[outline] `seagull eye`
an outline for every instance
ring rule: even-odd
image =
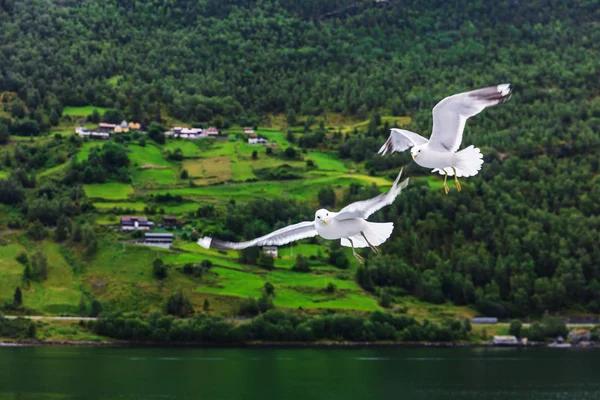
[[[318,219],[320,219],[320,216],[318,216]]]

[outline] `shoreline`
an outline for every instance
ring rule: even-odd
[[[338,349],[385,348],[509,348],[521,348],[548,347],[547,343],[530,343],[526,345],[501,345],[489,343],[445,342],[266,342],[228,343],[215,344],[207,343],[182,342],[176,343],[154,342],[114,341],[49,341],[23,340],[21,341],[0,341],[0,347],[97,347],[132,348],[191,348],[254,349],[266,349],[270,348],[277,349]],[[583,349],[599,348],[598,345],[583,347],[573,346],[570,348]]]

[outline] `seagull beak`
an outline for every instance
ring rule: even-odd
[[[328,226],[328,224],[327,220],[324,219],[322,220],[325,225]]]
[[[413,156],[413,159],[416,159],[417,157],[417,156],[415,153]]]

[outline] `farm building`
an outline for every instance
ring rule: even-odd
[[[151,230],[154,226],[154,222],[148,221],[148,217],[130,216],[122,216],[120,219],[120,226],[122,231],[145,230]]]
[[[472,318],[471,323],[476,324],[496,324],[498,321],[498,319],[494,317],[474,317],[476,318]]]
[[[263,252],[270,255],[274,258],[278,257],[278,247],[276,246],[264,246],[263,248]]]
[[[170,248],[173,242],[174,237],[172,233],[145,233],[144,242],[140,243],[147,246],[161,247],[164,248]]]
[[[162,225],[163,227],[168,228],[177,228],[181,226],[182,224],[183,223],[174,216],[163,216]]]
[[[248,127],[244,127],[243,130],[246,135],[251,138],[255,138],[257,136],[254,130]]]
[[[269,141],[263,138],[249,138],[248,140],[248,144],[252,144],[265,145],[269,144]]]
[[[493,339],[493,344],[498,345],[514,345],[519,344],[519,342],[515,336],[494,336]]]
[[[99,123],[97,127],[101,130],[107,131],[114,132],[114,129],[118,126],[114,124],[104,123]]]
[[[87,128],[81,127],[77,127],[75,131],[77,135],[83,138],[98,139],[107,139],[111,136],[110,135],[109,133],[103,131],[89,130]]]
[[[209,128],[204,131],[206,132],[204,132],[206,136],[214,136],[219,135],[219,131],[214,127],[209,127]]]
[[[171,130],[165,132],[165,136],[171,136],[175,138],[178,138],[192,140],[198,139],[206,136],[204,130],[200,128],[189,128],[175,127]]]

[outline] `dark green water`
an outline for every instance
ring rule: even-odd
[[[359,349],[352,350],[272,349],[138,349],[36,347],[32,348],[0,348],[0,399],[189,399],[212,400],[239,399],[249,400],[370,399],[421,399],[425,400],[448,399],[522,399],[565,400],[600,399],[600,351],[565,349]]]

